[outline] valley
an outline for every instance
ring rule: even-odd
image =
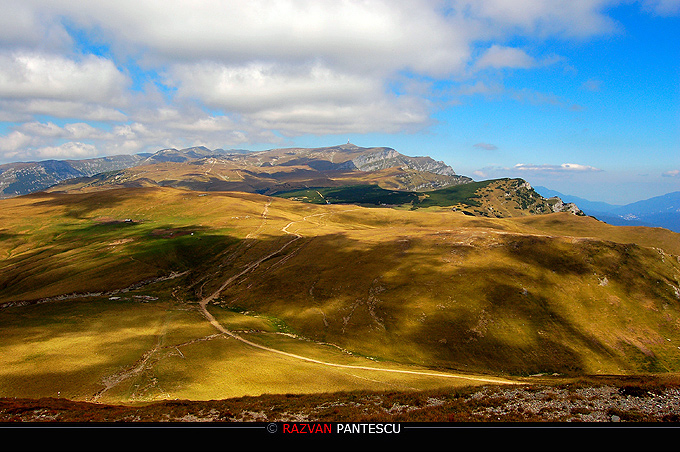
[[[390,188],[387,183],[406,170],[380,167],[366,171],[352,170],[326,184],[303,178],[283,186],[279,175],[269,187],[227,190],[222,185],[189,189],[187,181],[220,171],[214,156],[188,162],[163,163],[145,170],[143,178],[122,178],[118,172],[64,182],[45,191],[0,200],[0,398],[57,398],[102,404],[146,404],[169,400],[207,401],[272,394],[313,395],[359,391],[452,391],[472,386],[528,387],[535,384],[562,384],[584,378],[670,376],[680,373],[680,241],[677,234],[661,228],[612,226],[585,215],[575,206],[538,195],[524,180],[512,179],[459,183],[423,191]],[[172,170],[177,182],[169,185],[167,175],[146,177]],[[421,180],[435,180],[434,174],[415,170]]]
[[[34,281],[25,281],[26,286],[36,287],[40,291],[34,292],[25,292],[25,299],[7,297],[3,297],[3,316],[8,316],[3,323],[6,340],[10,342],[10,337],[16,336],[16,349],[11,346],[6,349],[7,355],[16,357],[17,367],[13,369],[8,368],[3,388],[14,388],[7,395],[15,393],[16,389],[27,386],[27,382],[18,383],[15,378],[23,379],[21,373],[27,370],[34,372],[45,365],[46,374],[36,380],[30,379],[37,386],[32,389],[29,383],[26,396],[42,396],[55,394],[42,392],[44,387],[51,388],[48,368],[67,370],[74,364],[68,364],[71,357],[67,358],[52,356],[61,346],[68,347],[83,340],[92,339],[95,334],[88,325],[91,319],[96,325],[107,324],[109,316],[119,316],[118,322],[125,318],[129,326],[125,328],[117,328],[117,322],[101,332],[99,339],[106,341],[99,345],[105,348],[108,340],[118,341],[138,337],[146,338],[137,345],[147,344],[139,350],[129,343],[122,349],[110,349],[104,354],[108,360],[119,363],[120,370],[107,376],[93,377],[93,381],[86,385],[81,378],[76,378],[68,372],[69,377],[63,380],[73,381],[73,388],[62,387],[58,394],[77,399],[99,400],[117,392],[116,387],[120,384],[127,385],[139,380],[150,379],[153,384],[155,370],[151,364],[159,355],[168,354],[186,360],[190,353],[179,351],[185,347],[191,348],[200,345],[210,349],[215,339],[225,338],[214,334],[215,330],[201,318],[201,314],[207,317],[228,337],[235,339],[248,347],[232,344],[228,349],[235,347],[239,355],[244,355],[245,363],[255,358],[260,364],[257,369],[258,374],[268,367],[272,368],[266,374],[281,372],[288,375],[288,379],[267,384],[262,388],[255,389],[249,384],[230,386],[225,393],[220,394],[224,397],[249,394],[254,390],[268,392],[269,385],[276,387],[281,383],[289,392],[310,391],[300,382],[304,380],[302,370],[293,371],[292,369],[309,367],[309,363],[322,364],[326,367],[345,368],[365,376],[353,377],[332,376],[331,381],[338,379],[339,389],[363,388],[367,382],[370,387],[381,381],[380,385],[391,387],[407,384],[408,380],[414,380],[441,375],[438,382],[436,377],[425,385],[451,383],[453,375],[443,372],[436,372],[426,369],[419,370],[415,367],[389,365],[376,368],[375,361],[361,356],[356,357],[347,351],[325,344],[317,344],[288,333],[288,327],[279,319],[268,319],[257,315],[240,313],[228,310],[210,307],[211,314],[205,306],[233,281],[245,275],[276,255],[283,254],[286,248],[293,245],[302,235],[288,231],[297,221],[283,223],[279,218],[272,219],[267,212],[291,214],[290,207],[295,203],[287,201],[279,201],[288,204],[288,211],[271,208],[272,200],[265,202],[262,206],[255,204],[247,211],[253,215],[241,215],[229,217],[232,229],[241,231],[239,235],[254,242],[243,244],[244,251],[255,253],[256,258],[246,264],[244,268],[234,275],[227,277],[235,269],[220,270],[220,266],[227,265],[229,261],[223,262],[205,254],[196,253],[215,265],[201,264],[192,259],[188,262],[183,262],[186,257],[179,241],[194,238],[202,241],[210,237],[199,232],[202,228],[177,227],[160,229],[152,225],[142,232],[131,233],[128,229],[142,226],[145,222],[156,223],[158,212],[142,221],[130,222],[110,220],[111,218],[136,216],[130,205],[138,203],[137,191],[128,189],[131,198],[122,202],[123,206],[101,212],[93,213],[94,225],[107,228],[92,234],[90,244],[85,237],[80,237],[77,250],[67,250],[66,254],[78,253],[79,255],[73,265],[64,271],[70,275],[59,277],[58,286],[51,288]],[[125,252],[124,248],[133,248],[150,239],[162,241],[154,254],[177,257],[177,262],[169,261],[171,272],[167,278],[145,279],[146,284],[140,284],[135,282],[141,275],[150,277],[158,269],[141,255]],[[199,211],[228,211],[232,213],[238,212],[238,203],[243,210],[244,199],[243,195],[223,196],[209,203],[209,197],[191,192],[191,201],[198,204],[193,211],[185,213],[187,218]],[[36,312],[37,322],[45,322],[56,329],[51,333],[56,336],[45,345],[45,350],[35,351],[37,345],[44,341],[39,341],[26,348],[34,351],[23,357],[21,350],[25,350],[26,342],[18,339],[26,334],[31,338],[30,322],[24,316],[32,311]],[[158,201],[153,205],[162,205],[170,210],[175,222],[183,216],[176,213],[177,203],[186,204],[188,193],[172,189],[150,190],[144,195],[155,197]],[[267,226],[267,222],[275,224],[274,230],[283,236],[275,241],[275,248],[262,255],[260,250],[251,250],[247,248],[260,248],[252,236],[272,232]],[[264,365],[261,360],[260,353],[246,353],[253,347],[258,348],[267,355],[277,353],[286,357],[285,362],[293,360],[294,364],[285,364],[286,372],[279,370],[275,372],[276,365]],[[284,350],[289,349],[308,354],[303,356],[279,350],[273,351],[271,347],[256,344],[223,327],[225,323],[233,328],[253,325],[258,327],[248,331],[243,335],[267,344],[271,341]],[[201,299],[197,295],[205,290],[206,286],[214,281],[214,274],[209,281],[203,281],[208,277],[201,271],[196,271],[196,267],[219,274],[226,271],[226,281],[211,295]],[[67,324],[73,324],[74,320],[84,316],[82,330],[73,337],[68,333],[61,341],[59,332],[64,321],[68,319]],[[103,244],[111,261],[101,259],[93,265],[98,266],[98,272],[95,276],[88,267],[78,268],[78,262],[97,261],[95,255],[101,254]],[[64,256],[58,254],[49,258],[41,257],[37,261],[46,268],[65,266]],[[92,350],[89,346],[75,361],[95,363],[103,358],[98,351],[91,355]],[[125,356],[127,348],[137,349],[142,358],[125,366],[117,355]],[[232,260],[240,250],[228,248],[233,239],[224,236],[225,243],[213,248],[215,244],[207,243],[208,248],[221,250],[222,254],[230,250]],[[461,383],[499,381],[505,380],[459,375],[452,380]],[[177,328],[183,329],[182,340],[176,344],[159,345],[167,343],[168,331]],[[98,380],[104,382],[105,388],[93,391],[93,395],[88,396],[83,392],[86,387],[97,387]],[[300,218],[299,222],[302,223],[335,213],[328,212]],[[9,327],[13,313],[19,316],[15,330]],[[118,282],[126,281],[132,285],[110,290]],[[376,372],[381,374],[387,371],[388,378],[381,377],[377,379],[369,377]],[[135,313],[139,309],[151,317],[146,321],[140,322],[142,313]],[[55,235],[63,239],[65,243],[72,243],[62,231]],[[89,196],[79,200],[82,208],[91,200]],[[41,272],[33,276],[37,279],[44,278],[50,271]],[[26,274],[22,267],[16,269],[16,278]],[[79,292],[86,280],[90,287],[86,292]],[[195,330],[204,332],[196,336],[184,336]],[[3,267],[3,274],[10,278],[15,277],[6,271],[10,267]],[[274,363],[281,361],[281,356],[275,356],[264,361],[273,360]],[[195,366],[207,368],[211,359]],[[216,396],[215,387],[212,383],[209,395]],[[182,265],[189,265],[195,267],[188,273]],[[59,382],[63,379],[63,375],[57,372],[55,377]],[[134,387],[146,388],[146,384],[137,382]],[[344,208],[337,213],[346,214],[352,209]],[[359,383],[341,382],[348,378],[353,381],[359,379]],[[215,355],[215,359],[219,364],[222,352]],[[252,202],[258,200],[259,196],[248,196]],[[188,284],[190,287],[172,286],[180,283]],[[130,396],[134,401],[137,396],[133,390]],[[252,209],[261,210],[261,215],[256,215]],[[93,319],[89,313],[91,309],[96,313]],[[215,207],[214,209],[205,208],[206,203]],[[332,369],[331,374],[338,374],[338,369]],[[161,397],[163,391],[150,398]],[[66,230],[71,229],[63,224],[60,226]],[[319,390],[324,386],[311,385]],[[320,359],[335,361],[331,364]],[[190,392],[193,399],[198,396],[194,393]],[[116,194],[117,199],[121,200],[121,194]],[[191,288],[197,288],[197,292],[192,292]],[[72,293],[77,295],[66,295],[62,293]],[[222,320],[217,322],[214,315]],[[237,223],[245,223],[244,228]],[[118,254],[123,260],[116,259]],[[200,353],[201,359],[207,358]],[[18,370],[19,376],[13,375]],[[220,378],[218,373],[213,378]],[[110,196],[114,193],[104,192]],[[133,273],[137,277],[129,277]],[[62,315],[64,308],[67,313]],[[206,225],[201,225],[204,231]],[[52,245],[52,240],[46,242]],[[102,218],[109,219],[103,222]],[[150,365],[151,369],[144,368]]]

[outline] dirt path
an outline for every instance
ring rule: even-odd
[[[102,380],[103,388],[98,391],[86,401],[92,402],[96,402],[108,391],[112,389],[128,379],[139,376],[145,371],[153,367],[153,365],[148,363],[160,360],[159,353],[169,350],[174,350],[184,359],[185,357],[179,348],[199,342],[208,341],[223,335],[218,333],[190,340],[183,343],[164,345],[165,332],[161,332],[158,337],[156,345],[151,349],[147,350],[135,363],[113,374],[106,377]]]
[[[272,202],[271,198],[265,205],[263,211],[261,215],[262,221],[261,223],[256,230],[246,235],[245,239],[251,238],[257,235],[263,229],[267,222],[267,220],[268,210]]]
[[[124,369],[117,373],[104,378],[102,382],[104,384],[104,388],[95,393],[88,401],[93,402],[97,402],[103,394],[128,379],[139,375],[146,368],[147,362],[160,350],[160,346],[158,343],[154,348],[147,351],[142,356],[131,368]]]
[[[213,169],[215,165],[217,160],[213,158],[211,158],[206,162],[212,165],[203,173],[207,176]]]
[[[0,304],[0,309],[15,306],[24,306],[49,302],[60,301],[75,299],[94,297],[108,297],[116,295],[124,294],[133,290],[149,285],[178,278],[184,276],[190,272],[188,270],[183,272],[171,272],[169,275],[141,281],[125,288],[104,292],[74,293],[42,298],[35,300],[11,301]]]
[[[231,337],[240,341],[250,346],[263,350],[299,360],[331,367],[348,369],[376,371],[394,373],[418,375],[447,378],[461,379],[498,384],[503,384],[512,383],[507,380],[488,378],[466,376],[433,372],[415,371],[382,368],[378,367],[338,364],[315,359],[271,348],[252,342],[225,328],[208,312],[206,307],[208,302],[207,298],[200,302],[201,311],[215,328]]]
[[[207,309],[207,305],[220,295],[222,291],[241,276],[255,269],[264,261],[279,253],[303,236],[297,233],[288,230],[293,224],[305,221],[312,217],[331,214],[327,212],[306,216],[301,220],[290,222],[280,230],[294,237],[275,251],[253,262],[238,274],[228,278],[215,292],[199,301],[200,312],[219,331],[243,343],[256,348],[306,362],[337,368],[375,371],[428,376],[446,378],[462,379],[496,384],[516,383],[507,380],[459,375],[446,373],[389,369],[376,367],[340,364],[323,361],[275,349],[255,343],[240,336],[221,325]],[[265,206],[264,216],[271,202]]]

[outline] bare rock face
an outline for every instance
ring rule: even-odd
[[[576,204],[572,203],[565,203],[558,197],[553,197],[549,200],[557,200],[552,206],[553,212],[568,212],[575,215],[584,216],[585,214],[578,208]]]
[[[399,167],[421,171],[425,171],[437,174],[451,176],[457,175],[451,167],[440,161],[436,161],[429,157],[412,157],[406,156],[390,148],[380,148],[378,149],[367,149],[367,152],[344,163],[338,166],[338,169],[356,169],[362,171],[374,171],[394,167]]]

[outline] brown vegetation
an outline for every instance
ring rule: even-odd
[[[409,392],[378,392],[360,391],[339,393],[267,395],[208,401],[171,400],[162,402],[126,405],[115,405],[81,402],[55,398],[30,399],[8,398],[0,399],[0,422],[288,422],[563,422],[680,422],[680,379],[676,376],[648,377],[594,377],[554,384],[533,384],[520,387],[496,386],[468,387]]]

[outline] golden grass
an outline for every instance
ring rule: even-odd
[[[10,308],[0,311],[1,325],[0,354],[3,358],[0,368],[0,392],[3,396],[62,397],[81,399],[93,394],[99,389],[103,378],[132,363],[146,350],[153,347],[163,321],[164,310],[147,304],[90,300],[73,302],[60,302],[38,305]]]
[[[259,350],[217,334],[195,308],[198,298],[209,295],[230,277],[243,274],[221,292],[210,312],[227,328],[242,332],[254,341],[283,351],[337,363],[364,363],[368,365],[518,375],[558,372],[566,375],[679,371],[677,352],[680,342],[680,310],[674,288],[680,287],[679,235],[661,229],[612,227],[588,218],[562,214],[514,218],[480,218],[449,211],[413,211],[333,205],[314,205],[244,193],[203,193],[164,188],[110,190],[98,193],[32,195],[0,201],[0,303],[77,293],[122,289],[149,278],[187,271],[185,276],[135,291],[116,293],[130,302],[103,299],[73,300],[7,308],[0,311],[0,395],[40,396],[60,394],[82,400],[102,389],[103,378],[123,374],[156,347],[145,367],[104,392],[101,400],[127,401],[166,398],[212,398],[271,392],[309,392],[383,388],[436,387],[440,378],[357,369],[331,368]],[[144,304],[132,294],[155,296],[158,300]],[[308,340],[285,336],[280,332],[292,332]],[[353,352],[348,355],[328,342]]]
[[[92,299],[73,302],[59,302],[5,309],[1,312],[0,343],[0,397],[62,397],[74,400],[90,400],[104,388],[107,381],[120,380],[99,396],[96,401],[124,403],[170,399],[205,400],[268,393],[307,393],[364,389],[411,389],[476,384],[472,380],[429,377],[423,375],[330,367],[257,349],[217,333],[195,310],[173,304],[157,302],[145,303]],[[375,366],[375,362],[359,357],[350,357],[334,348],[278,334],[252,332],[248,337],[264,344],[275,345],[278,349],[344,364]],[[234,327],[268,326],[265,320],[234,313],[224,313],[217,317]],[[387,364],[379,367],[423,372],[428,370]]]

